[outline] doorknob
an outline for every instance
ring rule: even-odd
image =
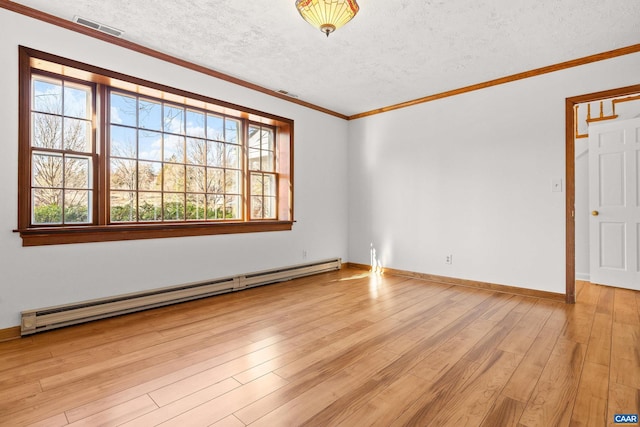
[[[592,216],[598,216],[599,214],[600,213],[596,210],[592,211]]]

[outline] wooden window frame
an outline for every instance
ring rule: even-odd
[[[123,74],[21,46],[19,50],[19,118],[18,187],[18,226],[16,230],[21,236],[23,246],[31,246],[160,238],[292,230],[293,222],[293,120]],[[243,123],[243,132],[248,133],[249,122],[271,127],[276,131],[277,215],[275,219],[252,220],[249,215],[250,199],[249,189],[245,185],[242,204],[243,220],[206,221],[186,221],[154,223],[109,223],[108,200],[109,186],[107,144],[107,88],[158,98],[189,107],[199,108],[239,120]],[[94,220],[92,224],[66,225],[31,225],[31,77],[35,73],[96,85],[96,117],[93,131],[98,165],[94,172]],[[249,176],[246,153],[243,161],[243,174]],[[242,151],[246,152],[248,141],[245,134]]]

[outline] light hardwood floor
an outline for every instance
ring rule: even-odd
[[[54,331],[0,344],[0,426],[77,426],[197,426],[328,426],[333,425],[356,426],[598,426],[613,425],[613,414],[640,412],[640,293],[583,283],[577,285],[577,305],[428,282],[399,276],[377,276],[358,270],[344,270]]]

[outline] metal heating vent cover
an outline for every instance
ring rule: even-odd
[[[122,37],[123,31],[117,29],[97,22],[86,18],[81,17],[76,15],[73,19],[73,21],[79,24],[102,32],[116,37]]]

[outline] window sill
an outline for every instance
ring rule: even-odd
[[[200,223],[158,224],[132,225],[134,224],[120,225],[76,227],[44,227],[15,230],[20,233],[22,240],[22,246],[34,246],[115,241],[181,237],[212,235],[280,231],[287,231],[292,229],[293,221],[253,221],[249,222]]]

